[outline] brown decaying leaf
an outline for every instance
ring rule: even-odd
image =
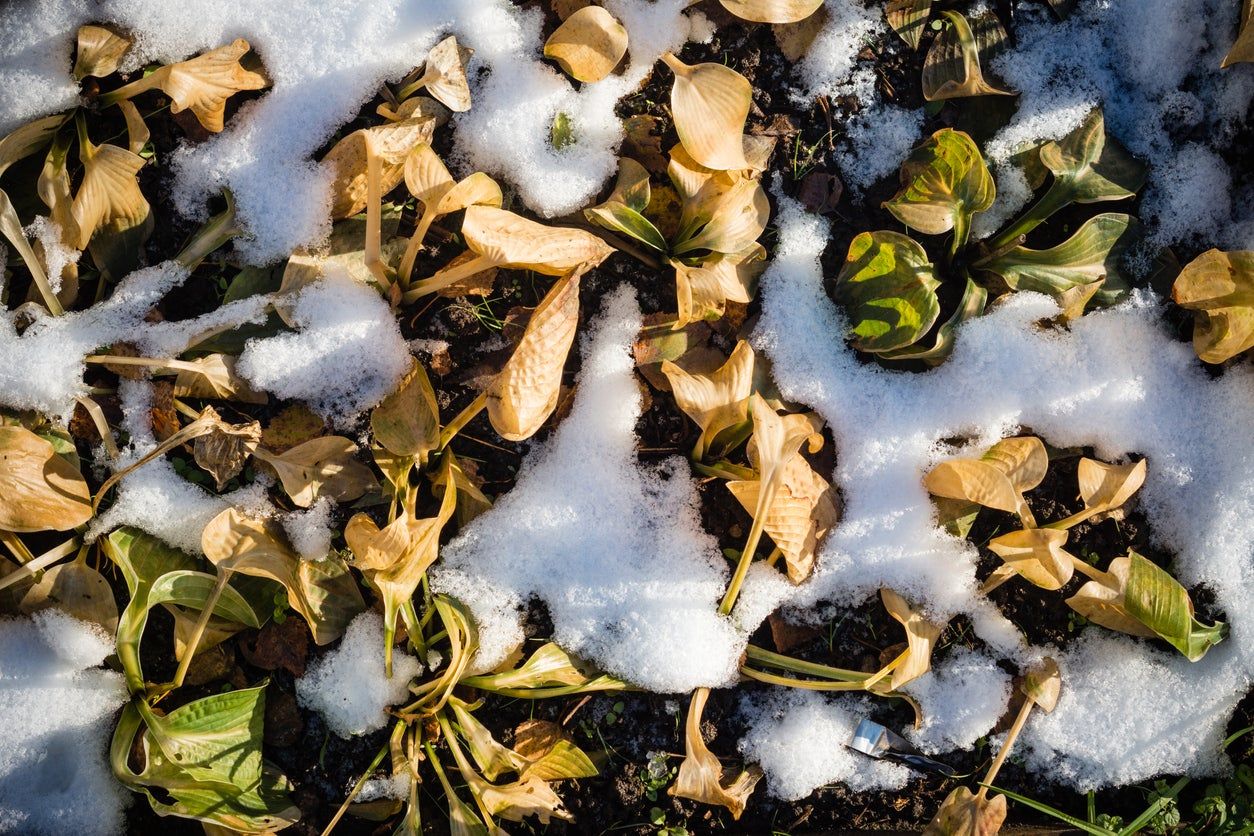
[[[806,19],[823,5],[823,0],[719,0],[722,6],[733,15],[745,20],[758,23],[781,24],[793,23]]]
[[[77,468],[64,458],[58,455],[50,442],[21,426],[2,426],[0,430],[0,530],[21,533],[52,530],[65,531],[86,523],[92,516],[89,487]]]
[[[102,103],[111,104],[157,87],[172,99],[171,112],[177,113],[190,109],[204,128],[212,132],[221,132],[224,126],[225,105],[228,98],[242,91],[263,89],[269,83],[262,74],[245,69],[239,61],[250,49],[249,43],[243,39],[238,39],[230,44],[207,52],[192,59],[162,67],[143,78],[102,96]]]
[[[257,451],[262,434],[260,424],[255,421],[232,425],[220,421],[212,432],[197,437],[193,443],[194,459],[197,465],[214,477],[217,489],[221,490],[225,484],[241,472],[249,456]],[[207,407],[202,415],[210,413],[216,416],[211,407]]]
[[[423,74],[419,79],[399,91],[398,98],[407,99],[419,89],[425,87],[428,94],[454,112],[465,112],[471,108],[471,98],[466,71],[466,67],[474,51],[460,46],[454,36],[449,36],[432,48],[428,54]]]
[[[966,786],[958,786],[947,796],[936,815],[923,831],[923,836],[997,836],[1007,815],[1007,801],[1005,795],[995,795],[990,798],[975,795]]]
[[[525,440],[536,432],[557,406],[563,368],[575,335],[579,313],[579,277],[567,276],[556,282],[535,310],[515,351],[488,387],[486,405],[490,422],[500,437],[513,441]]]
[[[902,40],[912,48],[917,50],[928,18],[930,14],[933,0],[888,0],[885,6],[885,16],[890,26]]]
[[[258,448],[254,455],[275,470],[285,491],[296,505],[307,508],[323,496],[338,502],[355,500],[377,483],[370,469],[355,458],[359,448],[352,440],[338,436],[323,436],[300,444],[282,453],[276,454]]]
[[[174,396],[181,398],[212,398],[237,401],[243,403],[263,404],[268,402],[268,395],[255,390],[235,372],[237,357],[216,353],[185,362],[196,368],[180,367],[174,382]]]
[[[721,64],[707,63],[688,65],[669,52],[661,57],[676,75],[671,94],[671,108],[676,130],[683,146],[697,163],[714,170],[745,169],[750,167],[745,157],[742,137],[751,102],[752,87],[744,76]]]
[[[80,80],[87,76],[104,77],[116,72],[122,59],[132,44],[132,40],[116,28],[105,25],[89,24],[80,27],[77,34],[76,58],[73,70],[74,78]]]
[[[1173,284],[1172,297],[1177,304],[1194,312],[1193,346],[1199,357],[1207,363],[1222,363],[1254,346],[1254,250],[1226,252],[1211,248],[1186,265]]]
[[[891,688],[895,691],[927,672],[930,668],[932,650],[944,627],[929,621],[910,607],[907,601],[893,590],[885,588],[880,590],[881,599],[886,609],[893,618],[903,625],[907,636],[907,648],[902,659],[892,671]]]
[[[670,261],[676,272],[677,317],[675,327],[680,328],[699,320],[720,318],[724,314],[728,302],[749,303],[756,289],[757,281],[766,266],[766,250],[761,244],[754,243],[746,250],[734,254],[715,253],[694,267],[677,260]]]
[[[1013,573],[1021,575],[1036,586],[1049,590],[1056,590],[1067,584],[1073,576],[1075,558],[1064,549],[1068,536],[1067,531],[1051,529],[1026,529],[1002,535],[990,541],[987,547],[1005,561],[1005,568]],[[986,585],[984,591],[988,591],[990,587]]]
[[[742,424],[748,420],[748,400],[753,388],[754,352],[747,342],[739,341],[726,363],[710,374],[691,374],[671,361],[663,361],[661,370],[670,383],[677,404],[701,429],[701,433],[691,454],[695,460],[704,459],[712,443],[721,432]]]
[[[739,773],[728,783],[724,784],[722,763],[705,745],[700,732],[701,719],[709,694],[709,688],[699,688],[693,692],[685,725],[685,757],[679,768],[675,782],[668,790],[670,795],[694,800],[707,804],[724,806],[731,812],[733,819],[739,819],[744,810],[749,796],[762,776],[761,770],[755,765]]]
[[[625,55],[628,44],[628,33],[624,26],[601,6],[586,6],[572,13],[548,38],[543,49],[545,57],[555,60],[567,74],[579,81],[587,83],[599,81],[612,72]]]
[[[373,150],[380,163],[380,190],[385,194],[397,186],[404,178],[405,162],[411,150],[423,143],[429,143],[435,130],[443,122],[441,114],[423,111],[402,121],[357,130],[340,139],[325,156],[321,162],[333,172],[331,215],[333,219],[345,218],[360,213],[366,208],[368,180],[367,134],[373,142]]]
[[[150,206],[139,188],[137,173],[145,163],[144,159],[128,150],[111,144],[96,146],[87,139],[85,132],[80,132],[79,157],[83,165],[83,177],[70,211],[78,231],[75,249],[84,250],[98,228],[116,224],[121,229],[134,228],[144,223],[150,216]]]
[[[439,446],[439,410],[434,391],[423,366],[415,360],[410,370],[394,392],[388,395],[372,412],[370,422],[375,441],[396,455],[416,457],[420,465],[424,465],[428,454]]]

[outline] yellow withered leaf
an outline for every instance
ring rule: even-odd
[[[1193,345],[1198,356],[1207,363],[1222,363],[1254,346],[1254,250],[1225,252],[1211,248],[1186,265],[1173,284],[1172,296],[1177,305],[1194,311]]]
[[[563,368],[576,332],[579,312],[579,280],[577,276],[566,276],[555,283],[535,310],[515,351],[488,387],[486,405],[490,422],[500,437],[513,441],[525,440],[536,432],[557,406]]]
[[[570,15],[547,40],[544,46],[544,56],[556,61],[567,74],[579,81],[587,83],[599,81],[613,71],[625,55],[628,44],[628,33],[624,26],[601,6],[586,6]]]
[[[321,161],[333,172],[331,213],[334,220],[358,214],[366,208],[368,192],[368,172],[367,135],[371,141],[373,153],[379,163],[379,185],[381,194],[385,194],[397,186],[404,177],[405,162],[411,150],[423,143],[428,143],[441,120],[438,115],[420,113],[402,121],[357,130],[340,139]]]
[[[137,174],[146,162],[143,158],[128,150],[111,144],[96,146],[80,130],[79,157],[83,167],[83,177],[71,206],[70,212],[77,228],[78,238],[74,243],[77,250],[85,249],[96,231],[103,227],[113,225],[120,229],[130,229],[142,225],[150,216],[150,207],[139,186]]]
[[[394,454],[418,458],[420,465],[425,463],[428,454],[439,446],[439,411],[433,388],[423,366],[414,359],[410,370],[394,392],[388,395],[371,413],[371,429],[377,442]]]
[[[357,446],[351,439],[338,436],[324,436],[307,441],[277,455],[259,448],[254,455],[274,468],[287,494],[297,506],[308,508],[323,495],[337,502],[355,500],[376,484],[374,477],[367,466],[356,460]]]
[[[1034,705],[1047,713],[1051,713],[1056,706],[1061,690],[1061,675],[1056,661],[1051,657],[1045,657],[1041,663],[1027,672],[1020,689]]]
[[[1069,582],[1073,574],[1075,558],[1064,549],[1068,536],[1067,531],[1051,529],[1026,529],[1002,535],[989,542],[988,547],[1005,562],[1005,567],[1013,573],[1021,575],[1036,586],[1049,590],[1057,590]],[[986,586],[985,592],[992,587]]]
[[[1109,464],[1088,458],[1081,458],[1078,469],[1078,479],[1080,495],[1085,505],[1085,517],[1115,510],[1127,502],[1143,485],[1147,474],[1147,462],[1143,459],[1139,461],[1122,465]]]
[[[108,582],[98,571],[87,565],[84,558],[45,569],[40,580],[26,591],[19,604],[20,612],[29,613],[52,607],[60,609],[78,619],[98,624],[111,634],[116,631],[118,624],[118,611],[115,598]]]
[[[0,530],[21,533],[52,530],[67,531],[87,522],[92,516],[89,487],[78,469],[64,458],[58,455],[50,442],[21,426],[0,426]]]
[[[795,584],[803,582],[812,572],[818,547],[840,518],[835,492],[827,481],[812,469],[802,456],[793,456],[784,467],[771,503],[765,510],[763,528],[783,554],[789,580]],[[757,510],[761,489],[760,480],[732,480],[725,484],[746,511],[752,515]],[[756,455],[756,443],[750,450]]]
[[[105,77],[117,71],[122,59],[132,45],[132,40],[126,35],[111,26],[88,24],[78,28],[76,56],[73,72],[74,78],[80,80],[88,76]]]
[[[417,80],[401,89],[397,95],[398,99],[406,100],[416,91],[425,87],[428,94],[454,112],[467,112],[471,106],[471,97],[465,68],[473,54],[473,49],[460,47],[454,36],[449,36],[437,44],[428,54],[423,74]]]
[[[752,87],[744,76],[721,64],[707,63],[688,65],[669,52],[661,57],[676,75],[671,94],[671,109],[680,142],[697,163],[714,170],[745,169],[750,166],[745,157],[742,137],[751,102]]]
[[[405,301],[411,301],[426,293],[434,292],[491,267],[531,270],[545,275],[558,276],[584,272],[599,264],[614,251],[598,236],[580,229],[546,226],[493,206],[473,205],[466,209],[461,233],[476,257],[438,271],[435,275],[414,284],[406,294]]]
[[[731,781],[724,783],[724,770],[720,761],[706,746],[701,735],[701,719],[709,694],[708,687],[694,690],[685,725],[685,757],[679,768],[675,783],[668,789],[669,795],[695,800],[702,803],[726,807],[735,819],[739,819],[756,784],[762,776],[761,769],[752,766],[733,777]]]
[[[671,385],[677,404],[702,430],[692,453],[694,460],[703,460],[719,433],[743,425],[748,419],[748,399],[753,389],[754,352],[747,342],[740,340],[725,364],[709,374],[693,374],[669,361],[662,361],[661,370]]]
[[[503,197],[499,185],[489,176],[481,172],[476,172],[459,182],[454,179],[429,144],[421,143],[410,152],[404,163],[403,176],[410,193],[423,205],[423,212],[400,263],[399,275],[406,280],[411,274],[418,250],[421,246],[432,223],[438,216],[462,210],[472,205],[501,206]]]
[[[885,16],[891,28],[913,49],[918,49],[927,20],[930,15],[933,0],[888,0],[885,6]]]
[[[1090,621],[1113,630],[1131,635],[1152,638],[1156,636],[1155,632],[1128,613],[1124,596],[1130,570],[1130,557],[1120,557],[1113,560],[1106,571],[1104,580],[1089,580],[1071,597],[1066,599],[1067,605]]]
[[[984,506],[1013,513],[1019,508],[1019,497],[1006,474],[990,463],[975,459],[954,459],[939,463],[924,478],[924,486],[933,495],[954,499],[961,499]]]
[[[925,59],[922,77],[923,95],[929,101],[984,95],[1015,95],[1010,91],[993,85],[986,80],[981,63],[982,55],[1006,39],[1006,34],[993,14],[980,15],[976,20],[974,29],[969,20],[958,12],[946,11],[942,14],[948,24],[935,40]]]
[[[776,24],[795,23],[808,17],[823,5],[823,0],[720,0],[721,5],[732,14],[742,19],[753,22]]]
[[[101,97],[102,104],[112,104],[158,87],[172,100],[171,111],[177,113],[190,109],[204,128],[211,132],[223,131],[226,102],[231,96],[243,91],[258,90],[268,86],[268,81],[264,75],[244,68],[239,60],[252,48],[245,39],[237,39],[232,43],[207,52],[186,61],[164,66],[141,79],[126,85]]]
[[[727,302],[747,303],[751,301],[759,278],[766,265],[766,250],[761,244],[755,243],[740,253],[715,253],[694,267],[677,260],[670,261],[676,272],[677,317],[674,328],[680,328],[700,320],[719,318],[725,313]]]
[[[180,398],[212,398],[259,404],[268,403],[268,398],[265,393],[254,390],[249,383],[236,373],[237,357],[216,353],[188,361],[181,361],[174,385],[174,396]]]
[[[277,521],[252,518],[235,508],[228,508],[209,522],[202,535],[201,546],[206,557],[220,572],[235,572],[276,581],[286,589],[289,603],[307,622],[317,645],[324,645],[341,636],[353,618],[365,608],[356,582],[341,560],[333,556],[322,561],[302,560],[288,546]]]
[[[64,115],[58,114],[39,119],[29,123],[22,125],[0,139],[0,174],[18,161],[34,153],[49,143],[66,120]]]
[[[1224,68],[1240,62],[1254,62],[1254,24],[1250,23],[1254,16],[1254,0],[1241,0],[1241,12],[1238,32],[1236,40],[1220,66]]]
[[[913,609],[903,597],[891,589],[880,589],[881,599],[886,609],[893,618],[903,625],[907,636],[907,648],[892,670],[891,689],[896,690],[930,670],[931,655],[936,641],[945,627],[929,621]]]

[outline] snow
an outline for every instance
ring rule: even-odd
[[[1051,649],[1029,647],[1017,628],[975,589],[976,550],[938,530],[920,476],[941,457],[984,449],[999,438],[1030,430],[1057,447],[1092,445],[1098,457],[1113,462],[1133,453],[1147,456],[1150,471],[1138,502],[1152,522],[1154,547],[1176,556],[1171,571],[1189,588],[1202,583],[1212,590],[1232,629],[1229,638],[1192,666],[1139,640],[1100,635],[1056,654],[1063,671],[1064,701],[1035,743],[1033,762],[1077,788],[1139,781],[1172,769],[1210,773],[1226,762],[1216,746],[1232,709],[1251,684],[1254,663],[1254,454],[1232,440],[1249,438],[1254,430],[1254,381],[1249,367],[1233,367],[1217,380],[1206,375],[1188,343],[1174,340],[1161,323],[1162,302],[1143,291],[1116,308],[1084,316],[1065,331],[1042,329],[1036,323],[1057,313],[1056,303],[1041,295],[1018,293],[959,330],[954,356],[940,368],[923,374],[892,372],[860,362],[839,336],[848,331],[843,315],[823,292],[819,255],[827,244],[828,226],[781,196],[777,255],[763,278],[763,312],[754,341],[769,356],[782,395],[817,410],[829,423],[839,453],[833,481],[845,497],[844,518],[828,537],[811,580],[797,588],[761,582],[764,572],[750,573],[744,596],[756,614],[783,602],[802,609],[827,600],[836,606],[856,605],[883,586],[894,588],[941,619],[965,612],[993,655],[1021,666]],[[1126,728],[1135,721],[1136,734],[1093,734],[1093,729]],[[941,440],[966,437],[967,448],[949,449]],[[1142,701],[1157,684],[1153,707],[1143,711]]]
[[[758,764],[765,772],[768,792],[774,797],[788,801],[803,799],[820,786],[839,782],[855,792],[904,787],[913,774],[910,769],[888,760],[872,758],[847,746],[860,720],[871,712],[874,704],[866,697],[832,696],[808,690],[782,688],[742,699],[741,713],[750,723],[750,729],[740,741],[739,748],[746,761]]]
[[[82,253],[62,243],[62,231],[56,222],[46,216],[37,216],[24,231],[27,235],[38,241],[43,252],[43,265],[51,288],[54,293],[61,293],[63,272],[68,265],[76,265]]]
[[[410,352],[391,311],[375,289],[354,280],[342,266],[327,263],[323,277],[299,291],[292,306],[291,320],[298,330],[250,340],[238,359],[237,372],[257,388],[285,398],[303,400],[315,411],[343,426],[363,411],[374,406],[395,389],[410,366]]]
[[[955,647],[942,659],[934,663],[932,669],[902,689],[916,699],[922,708],[923,719],[919,729],[907,728],[904,735],[926,753],[932,754],[959,749],[966,750],[990,731],[1004,712],[1011,695],[1011,677],[988,655],[962,647]]]
[[[384,637],[382,616],[368,610],[353,619],[337,647],[316,660],[296,682],[297,699],[303,707],[320,712],[331,730],[340,737],[346,738],[380,729],[388,723],[387,708],[407,700],[409,682],[422,671],[422,665],[411,655],[399,649],[393,651],[393,674],[391,680],[385,676],[383,655]]]
[[[431,575],[433,588],[469,603],[479,629],[480,648],[473,667],[487,671],[502,663],[523,641],[520,607],[533,596],[543,599],[554,622],[554,638],[562,647],[635,684],[656,692],[685,692],[699,686],[731,684],[734,678],[745,635],[715,611],[730,574],[713,538],[700,528],[694,484],[684,459],[672,458],[652,467],[637,464],[635,428],[642,402],[634,375],[631,345],[641,325],[641,313],[630,290],[622,287],[609,295],[600,317],[587,332],[574,406],[547,443],[537,446],[524,461],[515,486],[449,544]]]
[[[71,832],[91,836],[106,836],[123,832],[123,813],[131,795],[113,779],[106,752],[114,714],[128,699],[122,675],[98,667],[113,650],[112,639],[98,626],[77,620],[53,608],[26,618],[0,619],[0,730],[0,832],[52,836]]]
[[[281,523],[293,547],[303,559],[317,561],[325,559],[330,551],[333,534],[331,526],[335,503],[328,497],[320,497],[311,507],[304,509],[296,509],[282,516]]]

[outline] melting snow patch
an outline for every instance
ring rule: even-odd
[[[961,647],[954,647],[945,658],[935,663],[930,671],[905,686],[903,690],[919,702],[923,713],[923,721],[919,729],[907,728],[904,733],[925,753],[932,754],[958,749],[966,749],[991,730],[1003,713],[1011,695],[1011,678],[990,656]]]
[[[402,702],[408,697],[408,683],[422,671],[422,665],[412,656],[398,648],[393,651],[393,674],[390,680],[385,676],[383,653],[384,634],[382,616],[367,610],[351,622],[338,646],[319,658],[295,684],[300,705],[321,713],[331,730],[341,737],[346,738],[380,729],[388,722],[387,708]]]
[[[0,773],[0,832],[53,836],[70,833],[92,836],[121,833],[129,793],[114,779],[105,755],[114,712],[128,699],[121,674],[97,668],[113,650],[113,641],[100,627],[77,620],[51,608],[28,618],[0,619]]]
[[[641,326],[641,313],[630,290],[622,288],[610,295],[602,313],[585,338],[582,368],[572,410],[547,443],[530,453],[513,488],[446,547],[432,577],[433,587],[470,604],[479,629],[480,647],[474,667],[486,671],[502,663],[523,641],[521,607],[534,595],[550,608],[556,642],[632,683],[657,692],[685,692],[699,686],[728,685],[734,678],[745,637],[716,612],[729,573],[714,540],[700,527],[694,486],[685,461],[677,457],[650,468],[637,464],[635,426],[642,409],[630,348]]]

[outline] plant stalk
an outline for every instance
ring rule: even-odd
[[[173,259],[191,271],[211,253],[233,238],[242,234],[243,230],[237,223],[236,208],[232,193],[228,190],[223,190],[223,196],[227,204],[225,210],[212,218],[202,226],[179,254]]]
[[[752,525],[745,546],[740,555],[734,574],[719,608],[719,614],[725,616],[731,613],[764,530],[764,519],[773,499],[775,488],[774,483],[763,484]]]
[[[402,295],[402,303],[411,304],[423,296],[437,291],[498,265],[487,256],[478,255],[458,265],[444,268],[433,275],[413,284]]]
[[[231,569],[223,567],[219,569],[216,582],[205,602],[205,605],[186,643],[183,657],[178,666],[169,690],[177,689],[182,686],[188,670],[215,608],[233,572]]]
[[[440,436],[439,449],[444,449],[458,433],[487,406],[488,393],[486,388],[450,422],[442,430]]]
[[[1010,226],[992,238],[987,244],[991,251],[995,251],[1014,240],[1030,232],[1070,202],[1069,190],[1055,179],[1046,193]]]
[[[976,797],[977,801],[982,801],[987,797],[988,785],[992,784],[1026,722],[1035,703],[1031,698],[1026,698],[1007,734],[1005,741],[986,774],[979,792]]]
[[[372,773],[376,770],[388,752],[390,747],[385,743],[363,772],[348,794],[346,798],[322,832],[321,836],[329,836],[347,811],[353,799],[359,794]]]

